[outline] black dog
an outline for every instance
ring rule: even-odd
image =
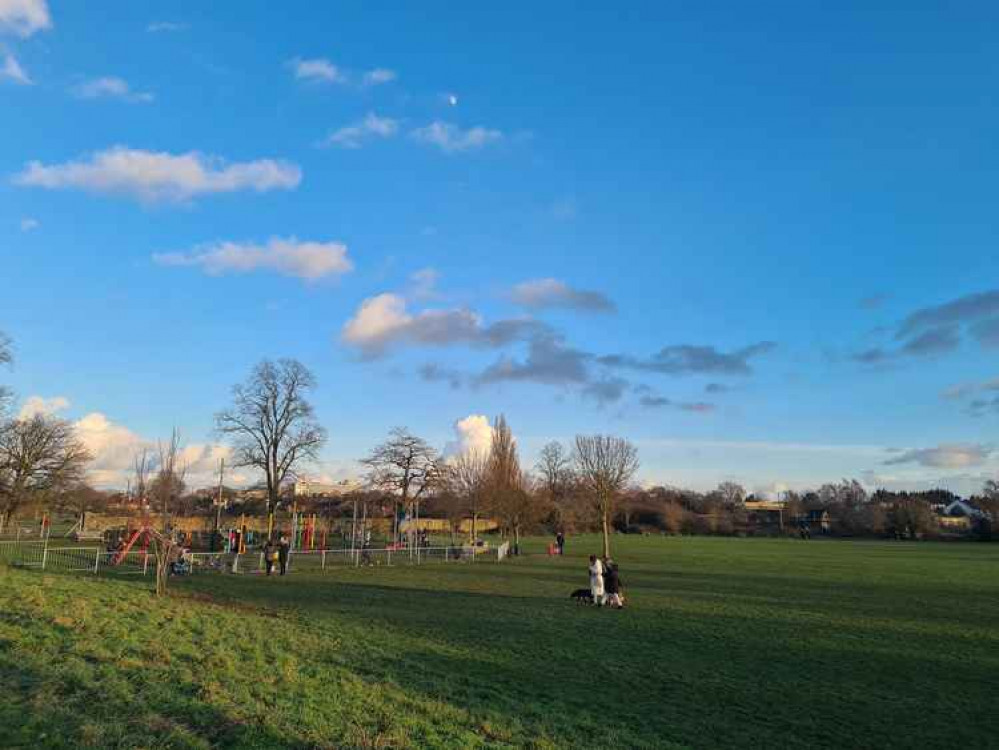
[[[585,588],[581,588],[574,591],[570,594],[570,598],[576,601],[577,604],[593,604],[593,597],[591,591]]]

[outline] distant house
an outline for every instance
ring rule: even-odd
[[[972,528],[971,518],[966,516],[956,516],[938,515],[937,520],[940,527],[947,531],[963,532],[968,531]]]
[[[293,493],[295,498],[308,497],[337,497],[360,489],[364,486],[359,481],[346,479],[335,483],[328,483],[316,482],[305,479],[300,479],[294,483]]]
[[[962,517],[970,519],[976,519],[985,518],[990,515],[979,508],[969,501],[962,499],[956,499],[945,507],[942,515],[949,517]]]
[[[746,512],[747,531],[754,533],[760,532],[773,534],[778,533],[783,529],[785,519],[784,514],[785,510],[783,502],[764,500],[748,500],[743,504]]]
[[[744,506],[747,511],[755,512],[759,511],[766,512],[782,512],[785,506],[783,502],[775,500],[746,500]]]

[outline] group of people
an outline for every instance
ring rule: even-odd
[[[280,576],[287,575],[287,570],[290,551],[290,543],[287,537],[282,535],[277,543],[270,539],[265,544],[263,548],[264,559],[267,576],[271,576],[276,563],[279,567]]]
[[[621,582],[617,564],[608,558],[599,558],[595,555],[590,555],[589,563],[590,589],[594,605],[600,606],[606,605],[621,609],[624,605]]]

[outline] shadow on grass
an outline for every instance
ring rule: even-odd
[[[137,690],[128,701],[115,699],[102,690],[99,682],[90,683],[76,670],[70,673],[55,664],[14,664],[0,654],[0,687],[3,697],[0,707],[0,747],[11,750],[98,748],[112,750],[139,748],[274,748],[301,750],[315,746],[275,735],[265,727],[243,725],[197,700],[197,685],[175,684],[167,700],[152,700]]]
[[[727,603],[708,612],[639,607],[619,612],[577,607],[566,600],[545,602],[536,596],[411,588],[352,580],[323,581],[290,578],[270,587],[239,580],[212,592],[220,599],[234,598],[243,606],[277,608],[319,637],[342,637],[356,651],[350,667],[370,680],[395,684],[405,691],[468,709],[485,721],[510,723],[574,747],[640,746],[654,737],[653,747],[672,742],[698,747],[736,745],[799,747],[891,746],[984,747],[989,743],[977,719],[988,707],[986,686],[997,665],[986,656],[989,644],[979,641],[956,649],[934,635],[902,633],[889,622],[860,622],[848,632],[816,611],[812,624],[787,619],[787,606],[745,614]],[[727,586],[740,588],[742,576],[733,573]],[[822,705],[822,721],[815,720],[815,705]],[[716,588],[723,576],[710,576]],[[944,684],[956,689],[941,694]]]

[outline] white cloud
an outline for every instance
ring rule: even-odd
[[[755,484],[752,488],[752,493],[758,498],[762,498],[773,501],[781,499],[788,491],[792,489],[787,483],[779,481],[772,481],[767,483]]]
[[[9,54],[4,54],[2,67],[0,65],[0,80],[6,79],[20,85],[31,85],[33,82],[13,55]]]
[[[144,448],[151,451],[154,446],[150,441],[144,440],[123,426],[113,423],[101,412],[91,412],[75,423],[77,436],[94,457],[90,467],[93,482],[102,486],[123,486],[132,468],[135,455]]]
[[[323,58],[311,59],[295,58],[288,63],[294,72],[295,79],[317,83],[347,83],[347,77],[340,69],[327,59]]]
[[[364,86],[372,86],[379,85],[391,82],[397,79],[397,75],[395,71],[383,68],[377,68],[363,73],[362,82]]]
[[[476,150],[502,139],[503,135],[501,131],[478,126],[467,129],[463,129],[454,124],[441,121],[435,121],[426,126],[415,130],[410,135],[419,142],[439,147],[444,153],[456,153]]]
[[[25,400],[18,414],[18,419],[30,419],[38,415],[47,416],[52,416],[70,407],[70,402],[66,397],[58,396],[47,398],[40,396],[31,396]]]
[[[232,192],[244,190],[263,192],[279,189],[293,189],[301,183],[302,174],[298,166],[287,162],[268,159],[227,164],[218,158],[192,152],[177,155],[117,146],[92,154],[86,159],[50,165],[35,161],[29,162],[24,171],[14,177],[15,184],[50,189],[80,189],[92,192],[125,196],[147,202],[184,202],[203,194]]]
[[[167,21],[158,21],[149,23],[146,30],[151,33],[166,32],[177,32],[185,30],[188,28],[187,24]]]
[[[515,303],[532,309],[555,308],[567,308],[593,312],[611,312],[615,310],[615,304],[600,292],[574,289],[564,282],[551,278],[545,278],[526,281],[514,286],[511,296]]]
[[[51,17],[46,0],[0,0],[0,32],[10,32],[22,37],[28,37],[35,33],[52,27]]]
[[[77,97],[83,99],[111,98],[134,103],[148,103],[154,101],[154,94],[147,92],[140,92],[132,90],[128,82],[121,78],[112,76],[93,79],[85,82],[74,88],[74,92]]]
[[[478,314],[468,309],[431,309],[412,314],[407,311],[405,298],[391,293],[384,293],[363,301],[355,314],[342,328],[341,338],[345,343],[358,347],[366,358],[377,357],[393,345],[444,346],[462,343],[489,346],[500,346],[535,333],[543,325],[528,319],[502,320],[486,326]]]
[[[38,229],[41,225],[39,221],[30,217],[26,217],[20,220],[20,228],[22,232],[30,232]]]
[[[432,331],[437,331],[439,336],[452,337],[462,331],[475,331],[480,325],[479,318],[469,311],[423,311],[415,317],[407,312],[405,299],[392,293],[383,293],[364,301],[356,313],[343,327],[342,338],[345,342],[360,347],[367,355],[376,355],[392,343],[411,337],[418,340],[424,340],[431,336]]]
[[[894,457],[884,461],[884,465],[897,465],[911,463],[915,463],[925,467],[955,469],[981,465],[994,453],[994,449],[989,446],[978,444],[942,444],[933,448],[905,450],[900,452]]]
[[[501,347],[514,342],[533,338],[549,331],[545,324],[530,318],[502,319],[486,325],[479,314],[467,308],[422,310],[414,314],[408,311],[406,299],[398,294],[384,293],[364,300],[351,319],[343,325],[340,340],[361,350],[362,355],[368,358],[378,357],[394,345],[429,346],[443,346],[465,344],[488,347]]]
[[[391,138],[398,132],[398,121],[385,117],[380,117],[373,113],[369,113],[364,119],[334,131],[320,145],[350,149],[356,149],[361,147],[364,142],[373,138]]]
[[[455,456],[470,452],[486,455],[491,450],[493,435],[493,429],[487,416],[479,414],[473,414],[454,422],[455,440],[447,443],[444,453],[448,456]]]
[[[78,437],[94,457],[89,467],[91,480],[96,486],[124,488],[132,476],[135,457],[145,448],[154,466],[157,459],[157,441],[140,436],[127,428],[110,420],[107,416],[99,412],[92,412],[77,421],[74,426]],[[231,450],[228,446],[212,443],[194,443],[182,446],[179,456],[179,464],[185,471],[185,481],[191,489],[214,484],[217,480],[219,459],[224,458],[230,463]],[[241,483],[245,478],[229,474],[226,478],[227,483]]]
[[[295,277],[312,281],[325,277],[342,275],[354,269],[346,245],[336,242],[299,241],[295,238],[274,238],[262,245],[249,243],[224,242],[203,246],[185,253],[166,253],[153,255],[154,262],[166,266],[197,266],[210,275],[221,275],[231,273],[247,273],[260,270],[274,271],[282,275]]]

